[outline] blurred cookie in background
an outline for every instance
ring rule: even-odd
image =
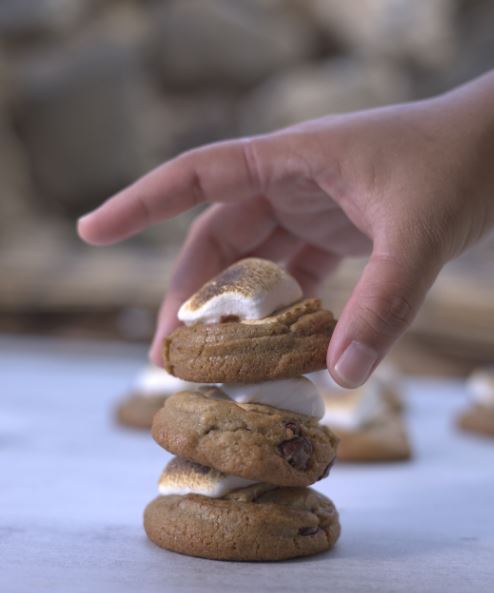
[[[457,417],[457,424],[460,429],[481,435],[494,437],[494,366],[476,369],[466,381],[467,390],[470,400],[470,405]]]
[[[377,371],[362,387],[352,390],[343,389],[334,382],[326,370],[307,375],[318,387],[324,399],[326,410],[321,423],[330,427],[340,438],[337,456],[341,462],[386,462],[406,460],[411,457],[412,452],[405,424],[402,417],[404,406],[400,394],[399,374],[391,367],[385,366]]]
[[[126,398],[117,405],[115,412],[116,419],[119,424],[130,427],[144,429],[150,429],[154,414],[163,406],[165,399],[169,396],[181,391],[197,387],[198,384],[184,381],[171,375],[163,369],[151,364],[142,369],[136,378]]]

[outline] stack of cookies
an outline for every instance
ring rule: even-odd
[[[164,340],[164,364],[169,373],[184,380],[205,384],[168,397],[153,421],[152,434],[157,443],[175,455],[164,469],[159,482],[159,496],[146,507],[144,518],[145,529],[151,541],[169,550],[212,559],[261,561],[286,559],[325,551],[335,543],[340,533],[338,514],[332,502],[307,486],[327,476],[336,456],[337,438],[330,429],[319,424],[325,409],[321,395],[313,383],[302,375],[325,367],[326,351],[335,323],[332,313],[323,309],[318,299],[304,299],[299,284],[279,266],[265,260],[249,258],[230,267],[205,285],[180,308],[179,318],[185,323]]]

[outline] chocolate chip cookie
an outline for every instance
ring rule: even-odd
[[[177,552],[211,559],[245,561],[264,561],[283,560],[322,552],[332,547],[340,536],[340,526],[338,514],[332,502],[324,496],[308,488],[277,488],[266,491],[253,487],[235,491],[221,499],[205,497],[197,494],[160,496],[147,505],[144,515],[144,527],[149,538],[159,546]]]
[[[161,408],[167,396],[144,396],[133,395],[119,403],[115,411],[116,419],[119,424],[133,428],[150,429],[152,425],[152,421],[154,416]]]
[[[474,404],[470,408],[466,410],[458,417],[457,422],[458,426],[463,430],[485,436],[494,437],[494,408],[478,404]]]
[[[322,308],[319,299],[305,299],[262,319],[250,321],[240,321],[229,318],[222,323],[206,324],[199,323],[178,328],[164,340],[163,351],[164,368],[171,374],[186,380],[204,383],[247,383],[294,377],[325,367],[327,349],[336,321],[330,312]]]
[[[405,425],[399,414],[389,413],[373,423],[353,431],[334,429],[340,438],[337,457],[339,461],[348,462],[383,462],[404,461],[411,458],[412,452]]]
[[[224,395],[218,388],[204,388],[193,392],[188,391],[169,397],[162,408],[154,417],[152,434],[157,443],[174,454],[225,473],[253,480],[284,486],[307,486],[326,476],[335,458],[338,439],[329,428],[320,425],[315,418],[265,405],[255,404],[240,404],[228,399],[223,399]]]

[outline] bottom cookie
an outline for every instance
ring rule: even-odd
[[[158,497],[147,505],[144,515],[144,527],[149,538],[159,546],[175,552],[217,560],[254,561],[275,561],[320,553],[332,547],[340,535],[339,517],[334,504],[326,497],[309,488],[278,488],[267,490],[254,486],[235,491],[220,499],[191,494],[185,496],[171,495]]]
[[[358,430],[350,431],[335,430],[340,439],[337,455],[338,461],[349,462],[387,462],[408,460],[411,456],[411,449],[404,422],[398,414],[389,413],[380,420]]]
[[[477,404],[464,411],[457,419],[457,425],[463,430],[485,436],[494,437],[494,408],[484,406]]]
[[[143,429],[150,429],[152,425],[153,417],[163,406],[166,396],[145,396],[134,395],[125,399],[118,404],[115,410],[115,416],[118,423],[128,427]]]

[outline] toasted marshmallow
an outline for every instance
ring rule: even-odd
[[[223,384],[220,388],[229,398],[238,403],[254,403],[266,405],[322,419],[325,411],[324,400],[315,385],[308,379],[304,377],[268,381],[250,384]]]
[[[137,376],[133,384],[133,390],[141,396],[146,397],[168,396],[180,391],[191,389],[197,389],[198,383],[187,382],[171,375],[163,369],[151,364],[143,369]]]
[[[316,384],[324,398],[325,406],[325,412],[321,424],[337,429],[352,431],[357,430],[381,418],[389,413],[390,405],[385,396],[382,382],[374,377],[370,378],[366,384],[358,389],[350,390],[343,389],[333,381],[328,372],[325,370],[307,375]]]
[[[230,317],[240,320],[257,320],[268,316],[278,309],[291,305],[301,299],[303,295],[301,287],[293,277],[276,264],[267,260],[256,258],[246,258],[232,265],[207,283],[181,306],[177,317],[187,325],[198,323],[217,323],[226,318]]]
[[[179,457],[174,457],[167,465],[163,471],[160,478],[158,488],[159,494],[164,495],[178,495],[197,494],[215,498],[222,497],[232,491],[255,484],[257,482],[230,475],[226,475],[214,469],[198,464],[189,461]]]
[[[479,369],[473,372],[467,381],[467,389],[472,400],[477,404],[488,407],[494,407],[494,367]]]

